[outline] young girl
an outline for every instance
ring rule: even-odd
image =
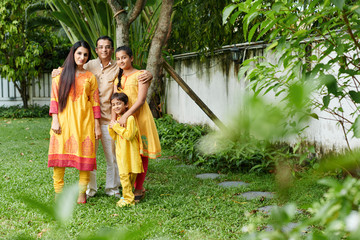
[[[118,121],[121,126],[125,127],[126,121],[130,115],[134,116],[139,128],[139,132],[141,137],[140,148],[144,170],[144,173],[138,175],[135,184],[135,200],[138,201],[144,197],[145,191],[143,185],[148,167],[148,158],[154,159],[160,156],[161,150],[159,138],[153,117],[146,100],[147,93],[150,82],[139,82],[138,77],[141,73],[141,71],[134,68],[132,65],[133,58],[131,49],[125,45],[116,49],[116,62],[120,69],[118,77],[114,82],[114,92],[123,92],[129,96],[129,110],[122,115]]]
[[[135,204],[135,198],[132,190],[138,173],[144,172],[140,155],[139,142],[140,140],[138,131],[134,117],[130,115],[127,119],[126,129],[117,122],[112,120],[109,125],[108,129],[111,137],[116,141],[116,157],[119,171],[121,186],[122,184],[123,197],[117,202],[117,206],[121,207]],[[119,119],[128,111],[128,98],[126,94],[122,93],[114,93],[111,98],[112,111],[116,114],[116,118]]]

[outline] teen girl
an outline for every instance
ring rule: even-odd
[[[115,53],[116,57],[116,62],[120,69],[118,77],[114,82],[114,92],[124,92],[129,98],[129,110],[122,115],[118,121],[121,126],[125,127],[127,119],[130,115],[134,116],[138,126],[141,139],[140,146],[140,152],[144,169],[144,173],[138,174],[135,183],[135,188],[134,192],[135,196],[135,201],[139,201],[145,196],[145,189],[143,186],[148,167],[148,158],[155,159],[161,155],[161,150],[159,138],[153,117],[149,107],[146,101],[147,92],[150,84],[150,82],[139,82],[138,77],[141,73],[141,71],[134,68],[132,64],[133,60],[132,50],[127,46],[123,46],[116,49]]]

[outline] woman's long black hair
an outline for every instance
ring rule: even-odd
[[[131,48],[127,46],[120,46],[122,47],[118,47],[115,51],[115,54],[120,51],[125,51],[127,55],[131,58],[133,55]],[[117,89],[122,89],[121,82],[121,78],[123,74],[123,69],[120,68],[119,70],[118,79]]]
[[[83,47],[89,50],[89,55],[87,61],[89,61],[91,56],[91,50],[90,45],[85,41],[81,40],[77,42],[72,46],[68,55],[62,66],[63,68],[62,72],[60,76],[59,87],[58,97],[59,109],[61,113],[64,109],[65,109],[69,93],[72,87],[73,87],[74,91],[74,94],[76,94],[75,85],[75,78],[76,68],[77,66],[75,62],[74,55],[76,51],[79,47]]]

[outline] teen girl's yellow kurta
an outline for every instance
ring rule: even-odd
[[[141,137],[140,150],[141,155],[153,159],[158,158],[161,154],[161,150],[159,138],[155,123],[151,112],[147,102],[146,101],[134,115],[135,119],[139,128],[139,132]],[[143,72],[138,71],[128,76],[122,76],[121,81],[121,85],[122,89],[118,89],[118,92],[124,92],[128,96],[129,100],[129,109],[136,102],[138,95],[138,76]],[[116,78],[113,85],[117,86],[119,80]]]
[[[127,120],[126,128],[122,127],[118,123],[114,124],[112,128],[108,127],[109,133],[112,138],[116,141],[116,156],[119,172],[119,174],[140,173],[144,172],[141,158],[140,154],[139,139],[138,128],[137,130],[135,119],[133,116],[129,116]]]
[[[52,79],[52,89],[49,115],[58,114],[59,123],[61,128],[61,134],[56,134],[50,130],[50,141],[48,159],[48,167],[74,167],[82,171],[91,171],[96,169],[95,133],[95,118],[101,118],[100,109],[99,94],[97,82],[95,77],[92,73],[88,72],[78,74],[75,80],[75,93],[73,88],[70,90],[65,109],[61,113],[58,108],[58,94],[60,75]]]

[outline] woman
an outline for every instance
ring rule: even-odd
[[[125,45],[116,49],[115,53],[116,55],[116,62],[120,69],[118,77],[114,82],[114,92],[124,92],[129,98],[129,110],[121,116],[118,122],[122,127],[126,127],[126,121],[130,114],[134,116],[138,126],[141,139],[140,142],[140,153],[142,157],[142,161],[144,170],[144,173],[138,174],[135,183],[135,189],[134,193],[136,202],[140,201],[144,196],[146,190],[143,186],[148,167],[148,158],[154,159],[160,156],[161,152],[160,142],[154,120],[151,112],[146,100],[147,93],[150,82],[139,82],[138,77],[142,72],[136,69],[132,65],[133,57],[131,49]]]
[[[48,160],[48,167],[54,167],[54,174],[53,174],[55,193],[57,194],[62,191],[64,184],[64,175],[66,167],[76,167],[79,171],[79,190],[78,203],[86,203],[86,189],[90,176],[90,171],[96,169],[96,163],[95,140],[101,137],[101,131],[99,122],[100,114],[99,92],[95,76],[90,72],[85,70],[83,66],[90,58],[91,49],[88,43],[84,41],[78,41],[72,46],[63,66],[61,74],[52,80],[52,92],[49,112],[52,117],[52,122],[50,134],[50,142]]]

